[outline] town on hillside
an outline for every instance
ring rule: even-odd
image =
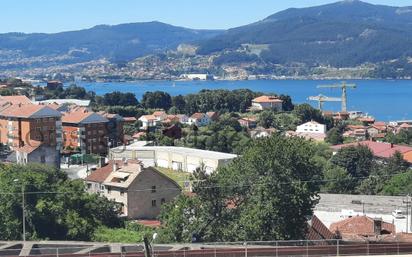
[[[70,229],[71,223],[54,225],[71,235],[61,237],[42,227],[36,217],[31,225],[26,218],[21,222],[28,226],[22,238],[49,238],[55,240],[86,240],[120,242],[140,241],[134,237],[147,233],[160,233],[162,242],[257,241],[260,237],[252,237],[252,231],[262,231],[264,240],[301,239],[326,242],[331,245],[341,242],[411,242],[410,199],[406,196],[410,189],[412,157],[412,121],[381,122],[358,111],[331,112],[315,108],[308,104],[294,104],[291,98],[285,95],[265,94],[248,90],[209,90],[186,96],[171,96],[164,92],[147,92],[139,101],[133,94],[116,92],[97,96],[75,85],[65,87],[58,81],[50,81],[41,88],[12,78],[2,83],[0,101],[0,137],[2,165],[0,171],[10,177],[0,176],[0,185],[8,185],[13,192],[23,180],[23,189],[36,196],[32,200],[28,192],[23,213],[34,215],[46,211],[38,204],[46,202],[59,204],[61,194],[40,194],[59,190],[74,192],[88,205],[89,198],[94,200],[86,231]],[[254,210],[265,214],[279,222],[290,216],[299,221],[290,223],[290,228],[283,228],[276,222],[276,231],[264,231],[265,223],[249,228],[250,234],[243,238],[240,231],[232,230],[231,226],[247,226],[243,221]],[[278,195],[284,197],[300,196],[300,201],[278,203]],[[0,237],[4,240],[20,240],[20,233]],[[258,207],[267,201],[281,208],[267,209]],[[57,211],[46,215],[51,221],[63,214]],[[19,231],[18,227],[4,222],[4,228]],[[299,207],[307,216],[289,212]],[[218,219],[209,225],[208,218],[218,214]],[[189,232],[202,225],[206,231]],[[115,233],[123,234],[120,240],[114,237]],[[221,221],[231,225],[221,227]],[[277,232],[286,237],[274,237]],[[191,215],[185,212],[190,209],[194,210]],[[76,213],[76,204],[70,210]],[[262,195],[272,195],[262,200]],[[96,215],[102,212],[108,217]]]

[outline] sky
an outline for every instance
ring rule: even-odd
[[[276,12],[292,7],[306,7],[335,2],[338,0],[0,0],[0,33],[11,32],[43,32],[50,33],[83,29],[102,24],[117,24],[135,22],[159,21],[178,26],[201,29],[226,29],[251,23],[262,19]],[[397,6],[412,6],[412,0],[366,0],[370,3]]]

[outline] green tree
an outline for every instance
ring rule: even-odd
[[[112,227],[120,225],[115,203],[108,200],[96,194],[86,194],[84,182],[80,181],[70,181],[64,173],[47,166],[39,165],[30,165],[26,166],[12,165],[1,165],[0,170],[0,187],[3,192],[9,192],[9,194],[0,194],[0,232],[0,240],[17,240],[21,239],[22,214],[21,199],[21,187],[23,187],[25,192],[31,192],[26,194],[26,203],[25,207],[27,220],[26,219],[27,238],[33,240],[43,239],[62,240],[90,240],[96,228],[103,225],[108,227]]]
[[[314,159],[316,151],[316,145],[300,138],[285,138],[277,134],[267,139],[255,141],[240,157],[211,175],[201,172],[195,175],[193,189],[196,195],[190,198],[185,196],[180,197],[174,202],[170,204],[162,211],[161,218],[165,225],[161,233],[169,235],[167,239],[173,241],[190,241],[190,236],[194,235],[202,241],[227,241],[301,239],[306,236],[306,217],[313,213],[313,208],[317,202],[317,195],[320,186],[321,172]]]
[[[366,177],[370,174],[373,169],[375,164],[373,158],[374,158],[373,154],[367,146],[363,146],[353,146],[345,147],[341,149],[332,157],[331,162],[336,165],[346,169],[349,175],[355,178],[359,178],[361,179]]]
[[[141,103],[146,108],[157,109],[161,109],[168,110],[172,105],[172,99],[170,95],[168,93],[160,91],[156,91],[154,92],[146,92],[143,96]]]
[[[388,195],[402,195],[409,194],[412,190],[412,171],[408,170],[407,172],[399,174],[391,178],[384,187],[382,191],[383,194]]]
[[[344,139],[343,138],[341,131],[337,128],[333,128],[327,132],[327,137],[326,135],[325,141],[333,145],[335,145],[342,144]]]
[[[336,193],[338,194],[347,193],[354,190],[352,178],[344,168],[329,163],[325,166],[324,171],[324,178],[325,182],[322,188],[322,191],[329,193]]]
[[[320,123],[324,123],[324,119],[322,115],[321,111],[318,110],[312,107],[311,105],[307,104],[301,104],[295,106],[293,112],[294,113],[300,118],[302,123],[307,122],[312,120],[316,121]]]

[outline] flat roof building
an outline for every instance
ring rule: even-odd
[[[133,145],[119,147],[110,149],[110,159],[114,160],[125,159],[132,159],[142,161],[145,166],[155,166],[172,169],[178,171],[190,172],[191,173],[203,165],[207,172],[210,173],[214,171],[219,167],[228,163],[238,156],[238,155],[218,152],[182,147],[162,146],[139,146],[132,144]]]

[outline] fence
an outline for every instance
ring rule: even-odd
[[[159,245],[154,245],[152,251],[152,257],[279,257],[294,256],[298,257],[323,256],[357,256],[380,255],[391,255],[412,254],[412,243],[406,242],[351,242],[336,240],[323,240],[321,241],[293,241],[249,242],[216,243],[204,244]],[[47,248],[40,245],[33,244],[33,247],[28,248],[16,246],[14,249],[0,249],[0,256],[5,257],[23,256],[44,257],[145,257],[143,245],[139,244],[133,245],[108,244],[94,245],[92,243],[79,246],[61,245],[50,243]]]

